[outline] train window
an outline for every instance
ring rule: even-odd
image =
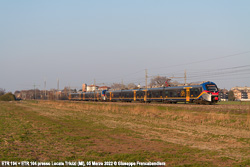
[[[177,97],[177,90],[174,90],[173,93],[173,97]]]
[[[147,95],[150,99],[151,98],[151,94],[153,93],[149,92],[148,91]]]
[[[159,97],[159,92],[157,91],[152,91],[152,97]]]
[[[213,92],[217,92],[218,90],[216,86],[217,85],[209,84],[211,85],[206,85],[207,90]]]
[[[180,90],[176,90],[176,97],[181,97],[181,90],[179,89]]]
[[[191,89],[190,90],[190,95],[193,97],[197,97],[200,93],[199,89],[201,88],[193,88]]]
[[[198,94],[198,89],[196,87],[194,90],[194,96],[197,97],[199,93]]]
[[[194,97],[194,88],[190,89],[190,96],[193,97]]]
[[[165,96],[169,96],[169,92],[167,91],[165,91]]]
[[[169,91],[169,97],[173,97],[173,91]]]

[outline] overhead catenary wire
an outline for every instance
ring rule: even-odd
[[[250,65],[246,65],[242,66],[231,67],[215,69],[207,70],[209,69],[205,70],[198,70],[191,72],[189,72],[189,78],[192,77],[199,76],[212,75],[216,75],[230,73],[234,73],[245,72],[250,71],[250,68],[246,68],[249,67],[250,67]],[[167,74],[160,74],[162,75],[166,75],[171,76],[170,73],[165,73]],[[181,74],[179,73],[173,73],[175,74]],[[178,76],[180,75],[176,75]]]
[[[199,74],[197,73],[193,75],[190,75],[189,78],[202,77],[207,76],[211,76],[209,77],[213,76],[230,75],[238,74],[236,75],[241,74],[250,74],[250,68],[246,68],[248,69],[240,69],[236,70],[224,71],[223,70],[216,72],[211,72],[199,73]]]
[[[245,75],[249,73],[244,73],[244,70],[250,70],[246,67],[250,67],[250,65],[242,65],[240,66],[228,67],[224,68],[210,69],[203,69],[205,70],[199,69],[200,70],[193,69],[187,70],[187,80],[189,81],[192,79],[200,78],[204,78],[211,77],[209,78],[217,77],[222,76],[220,77],[225,77],[231,74],[232,75]],[[125,79],[124,82],[126,83],[130,83],[134,82],[139,83],[143,83],[145,82],[145,78],[138,77],[136,78],[131,78],[131,76],[141,73],[140,77],[141,76],[142,76],[144,72],[144,68],[135,72],[122,75],[116,77],[112,77],[98,78],[98,80],[100,80],[105,79],[101,82],[108,84],[106,85],[111,85],[114,83],[120,83],[121,80]],[[150,70],[155,69],[159,69],[189,65],[197,63],[205,62],[213,60],[223,59],[236,56],[243,55],[249,53],[250,53],[250,51],[245,51],[247,52],[242,52],[234,54],[212,58],[192,62],[173,65],[164,67],[154,68],[148,68],[150,74]],[[183,80],[184,76],[184,68],[183,70],[173,71],[167,73],[157,74],[160,76],[165,76],[171,78],[171,77],[175,80]],[[149,79],[156,76],[151,74],[152,75],[148,75]]]
[[[224,56],[216,57],[208,59],[196,61],[191,62],[187,63],[184,63],[173,65],[162,67],[155,68],[151,68],[151,70],[154,69],[158,69],[169,68],[188,65],[199,63],[210,61],[219,60],[217,59],[222,59],[226,58],[231,57],[242,55],[249,53],[250,53],[250,51],[244,51],[246,52],[242,52],[228,55]]]

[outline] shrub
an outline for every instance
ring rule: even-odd
[[[5,93],[5,89],[0,88],[0,96],[4,95]]]
[[[11,93],[7,93],[1,96],[0,97],[0,101],[15,101],[15,96]]]
[[[234,94],[232,90],[230,90],[228,94],[228,100],[230,101],[234,101],[235,99],[235,98]]]

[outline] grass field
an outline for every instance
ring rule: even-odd
[[[52,101],[22,101],[18,102],[0,102],[0,161],[21,161],[25,160],[30,161],[86,161],[90,160],[97,161],[126,161],[130,162],[141,161],[165,162],[167,166],[250,166],[250,107],[249,103],[243,104],[222,102],[216,105],[164,104],[130,104],[74,102]]]
[[[217,103],[219,104],[222,105],[220,104],[225,105],[250,105],[250,101],[224,101]]]

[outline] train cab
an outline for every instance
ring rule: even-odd
[[[210,103],[210,104],[217,103],[219,99],[219,91],[216,84],[212,82],[206,82],[201,84],[203,89],[202,96],[203,100]]]

